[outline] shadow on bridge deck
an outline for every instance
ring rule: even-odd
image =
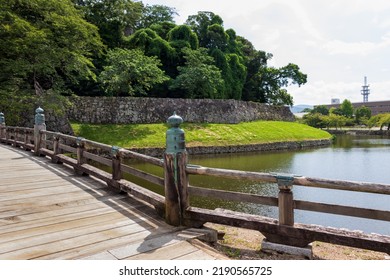
[[[126,194],[119,194],[109,189],[102,181],[89,177],[76,176],[68,166],[52,164],[46,157],[31,157],[30,152],[19,150],[9,146],[0,146],[0,259],[199,259],[223,259],[224,257],[211,250],[204,250],[193,240],[205,234],[201,230],[170,227],[157,215],[152,207]]]

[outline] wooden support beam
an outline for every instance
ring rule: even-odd
[[[293,226],[279,225],[277,220],[264,217],[226,210],[221,209],[213,210],[190,207],[185,212],[185,216],[188,224],[199,225],[203,223],[210,222],[238,227],[250,229],[259,231],[266,236],[267,240],[271,242],[276,243],[299,247],[305,247],[310,243],[314,241],[318,241],[382,252],[390,254],[390,236],[371,234],[366,234],[359,232],[326,227],[321,226],[298,224],[297,223]]]

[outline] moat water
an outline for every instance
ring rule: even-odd
[[[290,151],[266,152],[235,154],[189,156],[189,163],[209,167],[261,172],[278,172],[320,178],[390,184],[390,139],[385,137],[368,137],[343,135],[338,137],[332,146],[321,148]],[[298,186],[293,186],[294,199],[384,210],[390,211],[390,196],[346,191],[331,190]],[[390,235],[390,222],[378,221],[366,219],[298,210],[295,210],[295,222],[321,225],[354,230],[359,230],[369,233],[376,233]],[[278,193],[277,184],[267,183],[258,183],[250,181],[236,180],[190,175],[190,184],[194,186],[251,193],[276,197]],[[278,209],[275,207],[244,203],[230,202],[200,197],[191,197],[191,205],[213,209],[218,208],[225,208],[274,218],[278,218]],[[156,175],[163,176],[161,168],[134,162],[130,165]],[[162,194],[162,188],[137,180],[137,183]]]

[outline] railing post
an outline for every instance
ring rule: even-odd
[[[6,127],[4,113],[2,112],[0,112],[0,141],[1,143],[1,139],[5,138],[5,125]]]
[[[28,142],[28,133],[29,133],[25,128],[24,130],[24,137],[23,141],[24,145],[23,143],[23,148],[25,151],[29,151],[30,150],[27,146]]]
[[[176,226],[184,225],[184,216],[183,218],[184,211],[189,207],[188,194],[188,177],[186,172],[187,158],[187,153],[185,147],[185,135],[183,130],[179,127],[183,120],[182,118],[175,113],[170,117],[168,118],[167,122],[170,127],[166,133],[166,150],[164,154],[164,170],[165,192],[165,219],[168,224]]]
[[[278,201],[279,213],[279,224],[283,225],[294,226],[294,213],[293,198],[293,194],[292,190],[294,177],[290,175],[276,175],[277,182],[279,189]]]
[[[112,178],[113,182],[112,187],[116,188],[120,191],[118,192],[121,193],[121,191],[118,183],[116,182],[122,179],[122,173],[121,166],[123,157],[122,152],[120,148],[116,146],[112,146],[111,150],[112,162]]]
[[[45,136],[40,133],[41,130],[46,130],[45,118],[44,111],[40,106],[36,110],[34,126],[34,155],[40,156],[41,141],[45,139]]]
[[[86,164],[86,159],[83,155],[84,149],[85,149],[85,145],[84,138],[79,137],[78,136],[76,140],[77,148],[76,154],[77,158],[77,166],[74,167],[74,170],[77,175],[88,176],[88,174],[83,172],[81,169],[81,167],[85,162]]]
[[[13,141],[12,146],[16,148],[17,146],[17,140],[19,135],[18,131],[19,133],[19,128],[17,127],[15,127],[14,132],[14,137]]]
[[[59,142],[60,138],[58,134],[57,134],[53,136],[53,156],[51,160],[53,163],[62,164],[62,162],[58,159],[57,155],[61,153],[61,151],[59,147]]]

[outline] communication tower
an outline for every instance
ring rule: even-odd
[[[368,96],[370,93],[369,85],[367,83],[367,78],[365,75],[364,80],[364,85],[362,87],[361,93],[363,96],[363,102],[368,102]]]

